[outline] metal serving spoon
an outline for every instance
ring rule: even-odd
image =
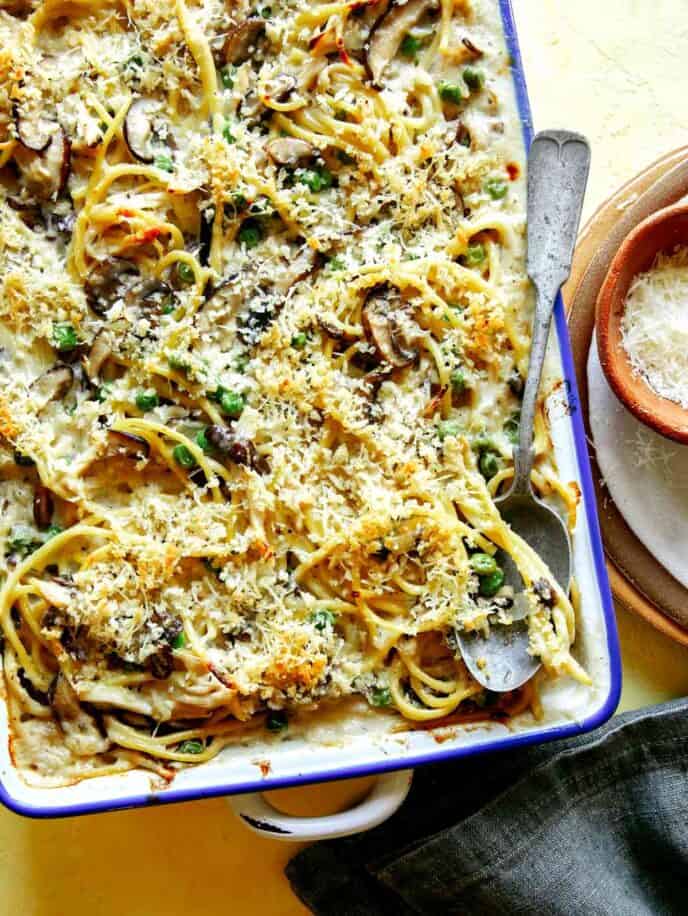
[[[536,299],[530,361],[521,410],[519,443],[514,450],[514,477],[510,490],[496,501],[503,518],[542,558],[561,587],[568,592],[571,573],[571,544],[565,523],[555,511],[534,495],[531,485],[531,472],[534,458],[533,428],[537,396],[541,380],[554,305],[560,288],[569,276],[590,165],[590,147],[585,137],[566,131],[547,131],[538,134],[533,141],[528,160],[528,246],[527,269],[536,291]],[[512,690],[529,680],[540,666],[540,660],[528,654],[528,602],[517,598],[523,591],[523,582],[512,560],[503,552],[498,556],[505,574],[505,582],[513,587],[517,599],[509,612],[515,622],[508,625],[491,622],[488,636],[480,632],[456,632],[458,643],[466,666],[478,682],[496,693]]]

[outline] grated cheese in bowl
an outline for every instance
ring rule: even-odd
[[[688,409],[688,247],[677,247],[671,254],[659,253],[649,271],[639,274],[634,280],[627,296],[622,324],[622,342],[635,372],[641,376],[655,393]]]

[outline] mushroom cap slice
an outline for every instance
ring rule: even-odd
[[[51,491],[42,484],[37,484],[34,491],[33,510],[34,521],[39,529],[46,529],[51,523],[54,510],[54,503]]]
[[[74,372],[70,366],[58,365],[41,374],[32,382],[30,387],[32,394],[36,394],[42,401],[42,407],[53,401],[62,399],[74,382]]]
[[[39,153],[44,152],[50,144],[53,134],[59,126],[56,122],[39,116],[35,117],[30,117],[21,113],[19,107],[15,105],[12,112],[18,141],[29,151]]]
[[[150,446],[147,440],[143,438],[126,432],[109,429],[108,431],[109,449],[108,454],[112,457],[118,455],[129,458],[137,459],[148,458],[150,454]]]
[[[106,361],[112,354],[112,350],[108,336],[104,329],[101,329],[95,337],[92,344],[87,357],[84,361],[84,368],[89,379],[94,385],[98,381],[101,369]]]
[[[367,338],[374,347],[379,358],[395,368],[403,368],[410,365],[418,356],[418,351],[408,343],[401,317],[404,309],[398,296],[394,297],[389,287],[374,287],[369,294],[362,311],[362,323]]]
[[[142,97],[133,101],[128,110],[124,123],[123,135],[128,148],[132,156],[139,161],[148,164],[154,163],[155,155],[151,143],[153,136],[153,118],[155,114],[159,113],[161,105],[157,99]]]
[[[57,198],[64,188],[68,179],[71,165],[71,145],[60,125],[53,125],[53,131],[47,145],[41,152],[37,152],[20,143],[15,150],[14,157],[27,189],[40,200],[45,201]]]
[[[278,102],[283,102],[288,99],[297,86],[297,80],[291,74],[285,73],[279,73],[278,75],[265,84],[263,88],[264,94]]]
[[[140,273],[134,264],[123,259],[115,258],[110,258],[99,263],[98,267],[91,272],[84,285],[84,290],[89,307],[98,315],[104,316],[117,301],[124,298],[125,294],[140,280]]]
[[[266,21],[261,17],[254,16],[246,19],[229,32],[225,41],[223,52],[224,59],[227,64],[239,65],[248,59],[266,28]]]
[[[265,149],[271,159],[279,165],[294,167],[300,163],[313,157],[315,151],[313,147],[309,142],[293,137],[281,137],[270,141],[266,145]]]
[[[380,87],[385,69],[396,55],[405,36],[425,13],[436,6],[436,0],[409,0],[405,4],[393,3],[374,25],[365,49],[366,56],[365,61],[369,76],[375,86]]]

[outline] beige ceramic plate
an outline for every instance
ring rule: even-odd
[[[612,260],[625,237],[643,220],[658,210],[676,203],[688,193],[688,147],[669,154],[638,175],[622,188],[597,211],[581,233],[570,280],[564,291],[569,319],[571,341],[584,420],[591,441],[588,419],[587,376],[586,367],[594,328],[596,300]],[[593,449],[590,450],[604,544],[609,560],[609,575],[615,598],[626,607],[678,642],[688,646],[688,591],[661,566],[630,530],[602,484]]]

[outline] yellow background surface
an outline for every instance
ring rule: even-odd
[[[30,821],[0,810],[0,912],[20,916],[158,916],[206,916],[210,913],[303,915],[306,911],[291,894],[282,869],[295,847],[256,837],[239,824],[222,799],[154,809],[51,822]],[[686,142],[688,137],[685,68],[688,57],[688,27],[684,0],[514,0],[536,128],[565,127],[585,132],[593,146],[593,166],[586,210],[588,216],[618,185],[660,155]],[[622,708],[636,707],[688,693],[688,652],[672,644],[641,621],[619,612],[625,678]],[[316,814],[337,809],[366,790],[368,782],[362,781],[277,793],[282,803],[294,812]]]

